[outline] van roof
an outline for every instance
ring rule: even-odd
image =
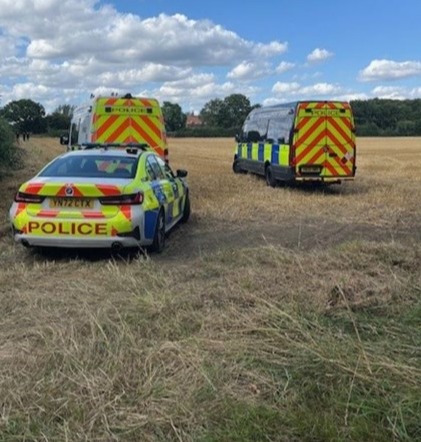
[[[270,109],[289,108],[295,108],[298,104],[303,103],[321,103],[319,102],[328,103],[346,103],[346,101],[344,100],[325,100],[309,99],[307,100],[300,100],[291,102],[275,104],[274,105],[264,106],[263,106],[254,110],[261,109]]]
[[[295,112],[298,105],[302,103],[321,103],[319,102],[328,103],[346,103],[346,101],[340,100],[318,100],[311,99],[307,100],[301,100],[292,102],[282,103],[277,104],[273,105],[259,107],[254,109],[249,113],[248,118],[263,114],[274,112],[279,115],[284,115]]]

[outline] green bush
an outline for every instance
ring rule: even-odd
[[[19,153],[15,146],[15,136],[14,132],[12,128],[4,119],[0,118],[0,170],[9,167],[15,167],[20,164],[19,157]]]

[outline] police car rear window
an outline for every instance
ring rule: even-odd
[[[106,156],[79,155],[81,156],[71,156],[59,158],[44,169],[39,175],[43,177],[73,177],[96,178],[112,179],[123,178],[134,178],[136,171],[138,159],[136,157]]]

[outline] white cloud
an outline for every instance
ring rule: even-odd
[[[0,0],[0,68],[2,105],[13,99],[29,98],[42,103],[48,111],[63,103],[76,104],[88,98],[91,93],[129,92],[136,94],[155,96],[161,100],[177,102],[184,108],[199,109],[209,100],[217,97],[222,98],[232,93],[240,93],[261,102],[264,88],[271,88],[263,82],[257,87],[257,79],[274,75],[285,81],[275,83],[272,88],[273,97],[266,98],[265,103],[288,101],[303,98],[335,98],[339,97],[368,98],[372,96],[414,98],[421,97],[421,88],[408,89],[403,87],[393,89],[380,86],[370,92],[360,93],[341,87],[332,80],[326,81],[323,72],[317,72],[313,69],[301,70],[333,56],[327,49],[317,48],[308,55],[306,64],[301,66],[279,59],[288,49],[288,43],[276,40],[264,43],[245,39],[240,35],[209,20],[196,20],[180,14],[144,17],[131,13],[121,13],[106,0]],[[398,79],[421,75],[421,61],[396,62],[389,60],[373,60],[360,74],[360,79],[365,81]]]
[[[171,82],[166,82],[157,89],[152,91],[152,95],[161,101],[180,102],[184,102],[184,108],[186,109],[199,111],[205,103],[213,99],[218,98],[222,99],[231,94],[236,93],[241,93],[251,98],[258,92],[257,88],[252,86],[242,85],[232,82],[218,83],[215,75],[211,74],[197,74],[185,79]]]
[[[404,99],[405,97],[405,88],[401,87],[381,86],[379,86],[374,88],[371,92],[373,96],[378,98],[397,99]]]
[[[334,55],[333,53],[328,51],[325,49],[315,48],[307,57],[307,61],[310,63],[316,63],[324,61]]]
[[[326,83],[318,83],[313,85],[307,86],[300,89],[300,93],[307,96],[314,95],[321,98],[328,96],[332,96],[332,95],[341,93],[342,89],[340,86]]]
[[[233,69],[227,74],[227,78],[234,79],[243,80],[247,80],[256,79],[264,76],[270,74],[270,67],[268,63],[262,62],[264,63],[259,63],[247,61],[243,61]]]
[[[279,98],[275,98],[271,97],[271,98],[264,99],[262,103],[261,102],[262,106],[271,106],[279,104],[285,102],[289,101],[284,99]]]
[[[276,95],[278,95],[282,98],[290,97],[292,99],[297,99],[307,97],[315,98],[316,99],[330,98],[333,96],[341,94],[344,92],[340,86],[332,84],[326,83],[318,83],[311,85],[306,86],[302,86],[297,82],[276,82],[272,88],[272,92]]]
[[[260,43],[256,45],[253,50],[254,55],[259,58],[265,58],[270,57],[276,55],[282,54],[287,51],[288,47],[288,43],[283,43],[275,41],[268,44],[264,44]]]
[[[204,65],[229,65],[242,59],[254,57],[269,57],[286,51],[287,44],[273,41],[266,44],[256,43],[242,39],[237,34],[207,20],[192,20],[181,14],[165,15],[143,19],[133,14],[123,14],[108,6],[93,7],[97,2],[89,0],[64,0],[32,1],[23,9],[20,2],[12,2],[7,0],[9,10],[0,12],[0,26],[4,27],[9,35],[28,37],[27,56],[33,58],[41,58],[50,60],[68,58],[78,59],[85,56],[93,56],[96,60],[122,64],[130,62],[165,62],[173,64]]]
[[[15,39],[10,36],[5,36],[0,34],[0,38],[1,56],[4,57],[9,57],[17,55],[17,43]]]
[[[200,97],[208,97],[233,91],[241,93],[254,92],[255,88],[251,86],[241,88],[236,81],[251,81],[267,73],[270,58],[283,53],[287,50],[287,43],[272,41],[267,43],[255,42],[241,38],[238,34],[208,20],[193,20],[181,14],[168,15],[162,14],[155,17],[143,18],[135,14],[120,13],[113,6],[97,0],[3,0],[0,10],[0,71],[4,90],[3,101],[19,98],[16,94],[32,90],[26,85],[38,85],[31,91],[31,98],[37,101],[57,97],[63,101],[80,96],[88,97],[92,91],[141,91],[146,94],[161,93],[160,88],[181,99],[193,97],[199,102]],[[209,67],[228,70],[228,82],[214,77],[209,81],[204,73]],[[188,82],[192,79],[200,79],[199,84],[193,86]],[[243,61],[259,58],[259,64]],[[20,90],[13,86],[22,84]]]
[[[382,59],[382,60],[375,59],[370,62],[370,64],[359,73],[359,79],[362,81],[375,81],[396,80],[404,78],[412,77],[421,75],[421,61],[413,61],[397,62],[395,61]]]
[[[293,63],[282,61],[276,68],[275,70],[277,74],[281,74],[291,70],[295,67],[295,64]]]
[[[421,98],[421,87],[414,88],[410,88],[395,86],[397,87],[391,86],[376,86],[371,92],[372,97],[388,99],[412,99]]]
[[[320,99],[319,95],[314,95],[310,88],[306,90],[302,89],[309,94],[298,92],[294,91],[290,94],[286,93],[275,97],[270,97],[263,100],[262,105],[267,106],[275,105],[281,103],[285,103],[299,100],[310,99]],[[364,93],[356,93],[350,92],[348,93],[342,93],[321,97],[321,99],[325,98],[326,99],[343,101],[360,100],[365,100],[371,98],[370,96]]]
[[[276,82],[272,88],[272,92],[276,94],[293,94],[297,93],[300,89],[300,84],[296,82],[286,83],[288,82]]]

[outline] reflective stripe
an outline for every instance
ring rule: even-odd
[[[156,151],[159,155],[168,159],[168,151],[165,152],[166,148],[166,137],[164,120],[157,100],[134,98],[130,99],[116,98],[99,98],[95,103],[93,110],[93,114],[92,141],[102,143],[146,143]]]
[[[273,164],[285,166],[289,166],[289,146],[287,145],[272,144],[258,143],[248,143],[246,144],[241,144],[237,146],[237,151],[236,151],[238,158],[263,162],[267,161]]]
[[[300,173],[300,167],[306,165],[317,165],[322,166],[321,176],[326,177],[332,176],[334,177],[353,176],[355,160],[355,136],[353,130],[353,119],[351,109],[348,103],[340,102],[308,102],[298,104],[293,144],[295,148],[295,158],[296,172]]]

